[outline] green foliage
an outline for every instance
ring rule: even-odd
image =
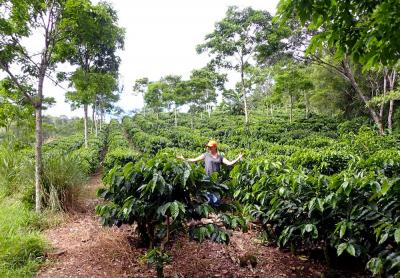
[[[81,167],[80,160],[70,154],[59,153],[59,154],[52,153],[51,156],[45,156],[43,163],[44,168],[42,184],[42,189],[44,205],[54,210],[69,210],[75,203],[82,186],[86,180],[86,176]]]
[[[307,23],[308,28],[319,31],[314,35],[308,48],[311,53],[317,48],[327,43],[329,47],[334,48],[343,56],[350,54],[354,60],[359,61],[367,68],[374,67],[380,63],[384,65],[393,65],[397,63],[399,59],[399,42],[396,38],[396,32],[400,29],[399,12],[400,4],[397,0],[373,1],[348,1],[344,0],[328,1],[304,1],[280,0],[278,7],[278,17],[284,25],[289,19],[295,16],[299,18],[303,25]]]
[[[298,248],[313,248],[319,246],[327,250],[336,248],[338,257],[344,253],[359,258],[366,263],[372,257],[366,266],[374,273],[381,273],[389,276],[399,271],[397,263],[398,249],[396,234],[399,223],[398,215],[400,207],[395,200],[398,196],[399,153],[396,142],[389,137],[380,136],[368,129],[363,128],[358,134],[349,134],[350,140],[345,136],[342,142],[330,146],[339,150],[319,149],[294,152],[290,157],[277,161],[272,158],[262,158],[248,161],[236,166],[231,173],[231,183],[235,190],[234,197],[245,204],[245,211],[262,222],[270,240],[275,240],[282,248],[289,245]],[[347,146],[344,150],[340,150],[341,143]]]
[[[102,218],[105,225],[120,225],[124,223],[132,224],[137,223],[139,232],[143,241],[152,246],[163,241],[165,237],[169,238],[168,234],[182,228],[183,223],[192,219],[199,219],[206,216],[209,212],[220,213],[228,208],[235,209],[230,206],[207,204],[207,194],[211,192],[220,196],[227,194],[228,188],[224,185],[217,182],[216,177],[207,177],[201,167],[187,164],[175,159],[171,153],[162,152],[147,160],[134,163],[130,162],[123,167],[116,166],[105,176],[104,181],[107,187],[98,191],[99,195],[111,202],[96,208],[97,212]],[[207,226],[209,233],[205,234],[196,232],[197,228],[189,234],[194,238],[200,240],[208,237],[219,242],[228,242],[226,231],[215,228],[211,231],[212,228]]]
[[[129,145],[129,142],[122,130],[120,124],[116,120],[112,120],[108,127],[108,134],[107,143],[108,151],[105,157],[103,162],[104,172],[106,173],[111,170],[115,166],[123,166],[129,162],[136,162],[139,157],[139,153],[131,149]]]
[[[148,250],[143,257],[143,259],[147,261],[148,264],[153,266],[156,268],[157,274],[157,278],[164,278],[163,269],[164,264],[169,262],[171,261],[171,257],[160,248],[156,247]]]
[[[129,162],[136,162],[139,158],[140,156],[138,152],[129,149],[123,148],[116,148],[116,149],[109,151],[106,156],[102,164],[103,164],[104,170],[106,173],[110,170],[115,166],[123,166]]]
[[[44,253],[46,245],[33,224],[38,221],[41,217],[26,207],[20,202],[14,199],[10,200],[0,198],[0,232],[2,236],[0,238],[0,277],[33,277],[44,257]]]
[[[241,126],[242,117],[214,113],[207,121],[194,117],[196,129],[191,129],[190,115],[180,114],[181,126],[176,128],[168,115],[160,114],[158,120],[153,117],[146,118],[141,115],[123,119],[123,126],[136,148],[143,152],[140,160],[112,169],[104,179],[108,187],[99,193],[110,203],[98,207],[98,211],[106,224],[136,223],[143,240],[162,245],[168,234],[181,230],[185,222],[218,213],[219,223],[191,225],[188,230],[190,238],[202,241],[208,239],[223,243],[229,243],[229,229],[244,228],[248,217],[261,223],[266,237],[271,242],[276,242],[281,248],[306,249],[323,248],[328,256],[353,256],[365,264],[374,273],[389,276],[398,271],[397,261],[399,233],[399,205],[395,201],[399,194],[398,176],[400,172],[400,161],[398,141],[395,135],[379,136],[376,131],[366,126],[363,117],[342,123],[338,119],[311,115],[307,120],[294,109],[293,122],[288,124],[287,117],[278,113],[274,118],[266,118],[264,114],[253,114],[253,121],[246,127]],[[185,164],[175,159],[176,155],[195,157],[204,151],[203,146],[211,138],[220,141],[219,150],[229,157],[245,152],[245,161],[232,168],[224,167],[217,179],[204,180],[202,166]],[[222,182],[230,187],[217,192],[223,197],[223,207],[217,207],[206,202],[203,193]],[[223,213],[229,203],[229,213]]]
[[[97,137],[91,136],[88,141],[88,148],[82,147],[72,153],[72,156],[75,157],[79,160],[79,164],[82,172],[88,175],[95,173],[100,164],[100,158],[101,152],[105,146],[105,133],[100,133]]]

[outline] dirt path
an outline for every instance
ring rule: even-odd
[[[97,173],[90,181],[82,195],[78,211],[69,215],[69,219],[62,226],[46,231],[45,236],[55,250],[48,254],[48,259],[46,265],[42,268],[36,277],[131,277],[130,270],[133,264],[131,264],[133,258],[130,253],[129,243],[127,237],[130,231],[126,228],[119,229],[102,227],[98,219],[95,214],[95,206],[99,202],[96,196],[96,191],[101,185],[101,176]]]
[[[55,250],[48,254],[47,262],[36,277],[155,277],[155,271],[140,262],[140,258],[144,253],[146,249],[138,248],[137,239],[130,231],[130,227],[114,228],[101,227],[93,209],[99,201],[95,195],[96,189],[101,186],[100,174],[91,178],[80,201],[81,209],[70,216],[69,220],[61,226],[47,231],[45,235]],[[296,257],[272,247],[266,247],[256,243],[256,233],[246,233],[234,232],[229,245],[223,245],[211,242],[205,242],[201,244],[190,240],[185,236],[181,236],[176,239],[169,253],[173,256],[173,261],[165,267],[166,277],[318,277],[324,268],[304,258]],[[240,257],[247,253],[257,256],[257,264],[254,268],[249,264],[243,267],[240,266]]]

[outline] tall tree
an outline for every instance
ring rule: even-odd
[[[6,0],[0,2],[0,7],[2,14],[0,21],[0,69],[7,74],[7,79],[15,85],[22,97],[34,107],[35,111],[35,193],[36,212],[41,210],[41,188],[42,166],[42,114],[44,99],[44,81],[54,70],[57,63],[62,56],[59,52],[56,56],[59,41],[68,33],[60,28],[60,21],[64,17],[66,8],[73,1],[69,0],[34,0],[30,1],[18,0]],[[30,52],[27,38],[35,35],[35,41],[42,43],[41,47]]]
[[[178,119],[177,114],[179,107],[183,105],[189,101],[190,96],[188,84],[187,82],[182,80],[181,76],[172,75],[168,75],[162,78],[161,78],[160,82],[164,83],[165,85],[162,92],[163,94],[163,98],[167,105],[169,109],[173,107],[174,114],[174,118],[175,126],[179,125],[178,124]]]
[[[115,10],[107,2],[101,2],[96,5],[92,5],[89,0],[71,1],[68,9],[60,25],[63,30],[69,30],[68,34],[60,44],[59,51],[63,55],[64,59],[74,65],[79,66],[81,80],[91,80],[92,78],[88,76],[92,73],[107,72],[117,74],[120,62],[120,58],[116,55],[116,51],[123,48],[124,38],[124,29],[117,25],[118,18]],[[85,94],[93,91],[81,86],[90,86],[90,82],[80,82],[79,94],[74,95],[74,102],[76,105],[81,97],[81,103],[84,109],[85,125],[85,146],[87,146],[88,129],[87,125],[88,119],[88,106],[93,103],[95,99],[94,95],[85,96]]]
[[[208,112],[208,116],[210,117],[212,105],[216,103],[217,99],[217,91],[223,91],[225,83],[227,79],[226,74],[222,74],[218,73],[209,65],[208,66],[198,69],[192,71],[190,78],[187,83],[190,91],[190,96],[188,101],[191,105],[191,111],[200,110],[205,110]]]
[[[157,116],[158,119],[159,115],[159,114],[166,105],[165,101],[163,98],[163,92],[166,88],[166,84],[162,82],[158,81],[154,82],[149,82],[149,84],[145,93],[144,98],[146,106],[153,110],[153,111]]]
[[[310,81],[306,79],[302,71],[301,66],[290,61],[280,63],[279,68],[276,73],[274,77],[275,82],[273,88],[274,93],[281,95],[283,100],[288,98],[289,108],[289,121],[292,122],[293,118],[293,112],[294,102],[301,97],[301,95],[305,91],[311,89],[312,85]],[[308,116],[308,110],[305,115]]]
[[[197,46],[198,53],[208,52],[213,57],[211,62],[220,67],[237,71],[240,75],[242,86],[241,86],[245,118],[245,123],[248,124],[248,111],[247,98],[244,74],[246,69],[251,64],[252,59],[256,57],[256,52],[261,48],[267,48],[272,45],[268,41],[274,27],[271,21],[271,16],[268,12],[255,10],[249,7],[242,10],[234,6],[228,8],[225,17],[222,21],[216,23],[214,32],[206,35],[205,43]]]

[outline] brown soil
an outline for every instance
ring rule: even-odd
[[[80,200],[80,210],[71,213],[67,221],[59,227],[46,231],[45,236],[54,248],[47,256],[47,262],[37,275],[39,277],[157,277],[154,269],[141,262],[140,258],[145,253],[145,249],[137,247],[138,240],[130,227],[112,228],[102,227],[94,211],[95,206],[99,201],[95,195],[96,189],[101,186],[100,173],[92,178]],[[190,240],[185,236],[179,236],[170,247],[169,252],[173,259],[165,268],[165,277],[319,277],[324,271],[324,267],[303,257],[297,257],[279,250],[273,247],[266,247],[256,242],[256,234],[252,232],[246,233],[234,232],[229,245],[225,245],[209,242],[198,243]],[[255,256],[258,264],[253,268],[249,262],[246,266],[240,266],[240,259],[246,255]]]

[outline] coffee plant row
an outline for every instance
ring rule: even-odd
[[[128,149],[126,135],[130,139],[136,151],[142,153],[128,164],[118,163],[105,177],[106,188],[100,194],[110,202],[97,209],[106,224],[136,223],[143,239],[153,246],[162,243],[174,232],[184,229],[194,238],[201,240],[208,237],[218,241],[227,241],[229,237],[226,228],[245,227],[244,216],[260,224],[269,241],[275,242],[281,247],[299,251],[322,249],[328,262],[338,257],[351,256],[364,263],[373,275],[393,276],[400,271],[400,201],[399,175],[400,171],[400,156],[398,138],[394,135],[380,136],[357,119],[351,122],[315,117],[290,124],[282,118],[266,119],[262,117],[253,117],[253,123],[244,128],[238,117],[221,115],[196,123],[196,129],[192,128],[193,122],[182,115],[179,128],[166,120],[148,119],[136,114],[133,118],[125,117],[122,122],[125,134],[118,123],[114,122],[115,130],[126,143],[116,143]],[[204,152],[204,144],[212,137],[220,142],[219,150],[231,159],[240,152],[245,153],[245,161],[232,168],[225,167],[218,177],[207,178],[201,165],[190,165],[175,159],[177,153],[191,158]],[[195,229],[184,223],[207,216],[211,211],[220,215],[221,225],[201,225]],[[210,204],[210,192],[218,194],[222,200],[222,204]],[[161,259],[163,253],[152,252]]]

